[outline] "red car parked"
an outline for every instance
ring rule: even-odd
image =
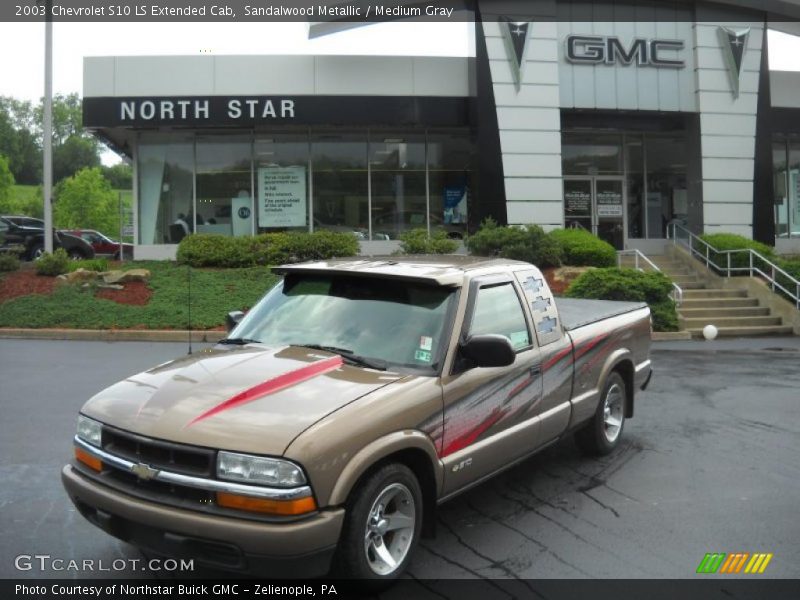
[[[120,257],[120,242],[114,241],[98,231],[89,229],[81,229],[79,230],[67,230],[65,232],[79,237],[89,243],[97,256],[110,256],[117,261]],[[122,243],[123,255],[125,259],[133,259],[133,244],[126,243]]]

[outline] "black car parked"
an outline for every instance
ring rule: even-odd
[[[8,250],[15,247],[22,247],[21,259],[34,260],[40,257],[44,250],[44,222],[35,218],[23,216],[0,216],[0,250]],[[54,248],[63,248],[73,260],[94,258],[94,251],[91,245],[79,237],[64,233],[54,231]]]

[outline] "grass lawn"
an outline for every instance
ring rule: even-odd
[[[148,284],[153,293],[149,303],[143,306],[124,305],[110,300],[95,298],[92,291],[71,285],[58,286],[52,295],[27,295],[0,303],[0,327],[109,329],[118,328],[185,329],[189,327],[189,268],[164,261],[138,261],[124,263],[125,270],[133,267],[150,269],[152,276]],[[248,310],[279,279],[265,267],[242,269],[191,269],[191,327],[197,329],[210,329],[224,324],[225,316],[230,310]]]

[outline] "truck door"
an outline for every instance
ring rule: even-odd
[[[450,372],[443,375],[444,423],[441,458],[445,467],[444,496],[452,493],[501,468],[516,458],[523,456],[537,447],[538,428],[537,407],[542,398],[541,358],[532,330],[529,314],[524,308],[519,284],[509,274],[474,279],[471,283],[460,337],[462,341],[479,334],[499,334],[508,338],[516,351],[515,363],[505,367],[479,368],[470,366],[462,357],[456,356]]]

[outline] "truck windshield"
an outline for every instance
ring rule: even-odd
[[[453,288],[414,283],[406,281],[362,276],[289,274],[260,301],[230,334],[231,338],[247,339],[271,346],[302,345],[329,347],[359,356],[385,362],[388,366],[409,367],[425,371],[437,371],[443,350],[446,318],[455,295]]]

